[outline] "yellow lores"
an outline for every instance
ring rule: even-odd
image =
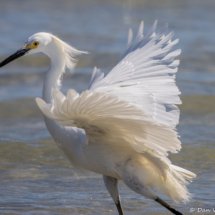
[[[25,44],[24,47],[26,49],[36,49],[39,44],[39,42],[37,41],[33,42],[35,43],[29,44]]]

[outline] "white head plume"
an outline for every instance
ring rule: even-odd
[[[62,52],[64,56],[65,62],[65,67],[64,69],[68,68],[68,69],[72,70],[75,66],[77,62],[77,59],[76,61],[75,56],[82,54],[86,54],[89,53],[85,51],[81,51],[76,49],[68,44],[57,37],[53,35],[51,35],[54,41],[62,48]]]

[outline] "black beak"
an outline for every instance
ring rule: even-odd
[[[30,49],[21,49],[19,50],[12,55],[7,58],[0,63],[0,67],[2,67],[14,60],[26,54]]]

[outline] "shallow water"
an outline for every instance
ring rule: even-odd
[[[47,31],[59,36],[79,49],[91,52],[89,55],[81,56],[74,74],[65,74],[62,91],[73,88],[80,92],[88,87],[91,74],[94,66],[101,68],[103,72],[108,72],[117,62],[125,49],[127,38],[127,31],[130,26],[136,31],[141,20],[145,20],[145,30],[149,29],[155,19],[159,19],[159,29],[165,22],[169,22],[169,29],[175,31],[175,38],[179,38],[180,42],[176,48],[182,48],[181,61],[176,80],[182,94],[183,105],[180,105],[181,115],[180,122],[177,128],[180,135],[183,148],[180,153],[170,156],[173,163],[188,169],[196,173],[197,177],[188,187],[193,195],[191,202],[186,205],[173,203],[161,194],[162,198],[186,214],[213,214],[213,212],[198,213],[196,208],[213,209],[215,200],[215,166],[215,68],[214,64],[215,54],[214,1],[204,0],[173,1],[169,0],[155,1],[128,0],[124,1],[77,1],[61,0],[15,1],[0,1],[0,60],[19,49],[24,43],[28,36],[39,31]],[[0,74],[0,214],[117,214],[115,207],[103,184],[101,176],[75,170],[51,138],[44,124],[41,112],[37,108],[34,99],[37,96],[41,97],[43,79],[49,64],[49,60],[41,54],[20,59],[1,69]],[[134,193],[121,183],[120,190],[123,206],[126,214],[168,214],[166,210],[162,208],[157,204]],[[194,212],[190,212],[191,207],[195,208]]]

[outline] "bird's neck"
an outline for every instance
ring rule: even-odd
[[[50,65],[49,69],[46,74],[44,82],[43,91],[43,100],[47,103],[51,103],[52,101],[52,93],[54,89],[59,88],[60,83],[60,79],[64,71],[66,62],[65,57],[65,53],[64,53],[62,48],[57,42],[53,41],[53,43],[49,48],[47,53],[45,53],[50,59]],[[61,126],[54,121],[44,116],[44,120],[48,130],[52,137],[61,149],[62,149],[73,163],[76,158],[78,161],[78,154],[76,144],[77,143],[81,142],[80,141],[84,142],[85,141],[83,132],[80,128],[79,130],[71,128],[68,128]]]
[[[63,51],[61,47],[58,43],[53,40],[51,44],[50,45],[49,51],[46,53],[45,53],[50,59],[50,66],[46,74],[43,87],[43,96],[42,94],[43,100],[47,103],[51,103],[52,99],[52,93],[54,89],[58,89],[60,86],[61,80],[60,80],[65,68],[65,62],[64,55]]]
[[[50,42],[50,47],[47,48],[48,51],[44,53],[50,58],[50,66],[46,74],[43,86],[43,93],[42,97],[45,102],[47,103],[51,103],[53,98],[52,93],[54,89],[58,89],[60,85],[60,79],[64,71],[65,65],[64,52],[63,54],[62,47],[61,47],[54,41]],[[63,133],[65,129],[59,125],[54,121],[44,116],[44,120],[48,130],[55,141],[60,145],[63,134]]]

